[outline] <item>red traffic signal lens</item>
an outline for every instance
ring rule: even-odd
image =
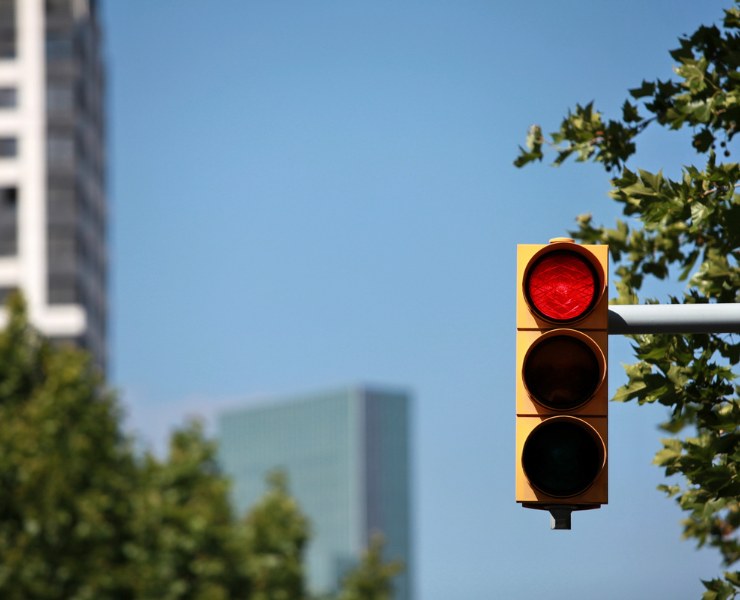
[[[584,341],[576,331],[569,334],[559,333],[543,337],[531,347],[524,359],[522,374],[525,386],[533,399],[547,408],[558,410],[571,410],[589,401],[597,391],[603,379],[604,361],[601,352]]]
[[[593,307],[599,295],[599,277],[593,265],[579,253],[566,250],[558,250],[545,253],[531,267],[526,278],[525,287],[525,295],[530,306],[542,317],[551,321],[564,322],[576,320],[586,315]]]
[[[554,417],[543,422],[534,429],[525,442],[521,458],[523,470],[532,486],[551,497],[570,497],[580,494],[590,487],[598,476],[605,463],[605,451],[603,443],[595,430],[587,423],[571,417]]]

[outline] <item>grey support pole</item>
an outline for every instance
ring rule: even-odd
[[[624,335],[650,333],[675,333],[679,334],[700,333],[740,333],[740,303],[727,304],[666,304],[644,305],[610,305],[608,313],[608,335],[620,334]]]

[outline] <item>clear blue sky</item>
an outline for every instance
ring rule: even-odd
[[[109,65],[112,274],[112,375],[136,431],[153,446],[161,447],[169,429],[195,413],[211,419],[220,409],[259,397],[319,390],[356,382],[401,386],[414,391],[414,517],[418,600],[488,600],[494,598],[698,598],[703,589],[699,581],[720,573],[719,556],[680,540],[680,511],[655,489],[663,473],[650,462],[659,445],[661,408],[612,404],[610,423],[610,505],[574,516],[572,532],[550,531],[548,514],[523,509],[514,502],[514,299],[516,243],[543,243],[571,228],[578,213],[593,212],[597,221],[611,223],[617,210],[607,198],[608,178],[591,165],[512,167],[512,162],[530,124],[537,122],[551,132],[570,106],[593,100],[611,116],[642,78],[669,78],[673,63],[666,51],[700,23],[715,22],[730,2],[714,0],[425,1],[108,0],[103,3]],[[694,157],[674,136],[650,135],[636,164],[673,173]],[[623,381],[620,363],[631,362],[627,340],[610,337],[611,390]]]

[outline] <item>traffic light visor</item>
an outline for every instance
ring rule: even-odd
[[[571,417],[564,416],[551,418],[544,421],[534,429],[525,442],[521,456],[522,466],[528,480],[533,487],[550,496],[564,498],[578,495],[588,489],[598,477],[605,464],[605,451],[604,444],[596,431],[584,421]]]
[[[532,310],[549,321],[564,323],[577,320],[587,315],[595,305],[601,293],[601,278],[593,264],[578,252],[567,250],[557,250],[544,253],[531,264],[525,277],[524,286],[525,297]]]

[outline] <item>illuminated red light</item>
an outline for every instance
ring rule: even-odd
[[[528,274],[525,292],[531,307],[543,317],[549,320],[563,322],[575,320],[585,316],[594,305],[599,293],[599,278],[593,266],[578,253],[565,250],[560,250],[547,253],[534,263]]]

